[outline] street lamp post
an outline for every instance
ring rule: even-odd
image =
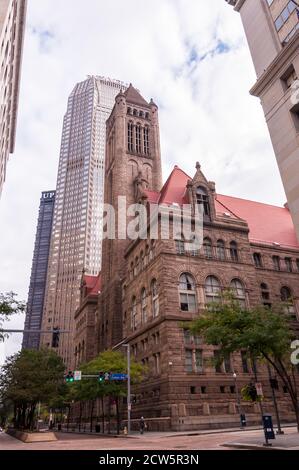
[[[240,419],[241,429],[244,430],[243,420],[242,419],[244,415],[242,408],[240,396],[238,388],[237,379],[237,375],[234,371],[233,375],[235,386],[237,398],[238,410],[240,417]]]
[[[267,364],[269,379],[272,395],[273,402],[276,416],[277,424],[277,428],[278,428],[276,433],[279,435],[285,434],[283,430],[282,432],[280,418],[279,413],[278,406],[276,398],[275,390],[275,386],[274,382],[278,383],[277,382],[277,380],[275,378],[273,379],[270,365],[268,364]]]
[[[127,429],[128,435],[130,434],[131,430],[131,366],[130,349],[130,345],[128,344],[124,344],[121,346],[127,348],[127,399],[127,418],[128,422]]]

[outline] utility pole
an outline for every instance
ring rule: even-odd
[[[127,377],[128,375],[127,384],[127,407],[128,425],[127,429],[128,431],[128,435],[130,434],[131,430],[131,366],[130,349],[130,345],[128,344],[124,344],[121,346],[127,348]]]
[[[275,385],[277,383],[277,379],[273,378],[272,375],[271,368],[269,364],[267,364],[268,372],[269,376],[269,380],[271,389],[273,401],[276,416],[277,424],[277,428],[278,426],[277,433],[279,435],[284,434],[284,431],[282,431],[278,407],[276,398],[275,389],[276,388]]]

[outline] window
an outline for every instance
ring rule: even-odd
[[[210,208],[209,197],[205,188],[201,187],[198,187],[196,193],[196,195],[197,205],[200,206],[200,210],[202,210],[203,215],[207,217],[210,217]]]
[[[160,353],[156,353],[158,354],[154,354],[155,371],[155,374],[159,375],[160,373]]]
[[[216,350],[214,352],[214,356],[215,370],[217,373],[221,373],[223,372],[222,367],[222,361],[223,363],[220,353],[220,351]]]
[[[200,350],[196,350],[195,353],[195,360],[196,372],[198,373],[202,373],[203,371],[203,360],[202,351]]]
[[[139,124],[137,124],[135,129],[136,133],[136,152],[140,154],[141,154],[142,150],[141,145],[141,125]]]
[[[192,340],[192,336],[190,330],[184,329],[184,341],[186,345],[191,345],[193,341]]]
[[[180,307],[182,311],[193,312],[193,314],[196,310],[196,297],[195,282],[193,277],[189,273],[185,273],[180,276],[179,294],[180,296]]]
[[[296,259],[297,272],[298,271],[299,273],[299,259]]]
[[[225,386],[220,386],[220,393],[224,394],[225,392]]]
[[[156,318],[159,314],[159,299],[157,282],[155,279],[152,282],[151,287],[152,299],[153,317]]]
[[[207,303],[214,302],[219,302],[220,298],[221,288],[219,280],[215,277],[214,276],[210,276],[206,279],[205,286],[205,291],[206,301]]]
[[[285,260],[286,270],[289,272],[293,272],[292,259],[288,257],[286,257]]]
[[[224,359],[224,363],[223,364],[224,368],[224,372],[227,373],[231,373],[232,370],[231,365],[231,361],[230,356],[226,356]]]
[[[205,238],[203,242],[204,252],[204,253],[207,258],[211,258],[213,257],[212,244],[211,240],[209,238]]]
[[[217,255],[218,259],[223,260],[225,260],[225,244],[223,240],[218,240],[217,243]]]
[[[206,386],[201,386],[201,392],[202,394],[206,394],[206,389],[207,391]]]
[[[190,393],[192,394],[196,394],[196,387],[195,386],[191,386],[190,389]]]
[[[133,143],[133,129],[134,127],[132,122],[130,121],[128,124],[128,150],[129,152],[133,152],[134,148]]]
[[[254,253],[253,257],[255,265],[258,268],[262,268],[263,264],[262,266],[262,258],[260,253]]]
[[[146,125],[143,130],[143,135],[144,153],[145,155],[149,155],[149,129]]]
[[[249,373],[248,359],[246,351],[242,351],[241,353],[242,367],[243,373]]]
[[[147,289],[143,288],[141,294],[141,306],[142,322],[143,324],[147,322],[147,297],[146,290]]]
[[[246,307],[246,294],[244,286],[242,282],[238,279],[235,279],[231,281],[231,288],[233,292],[235,299],[238,300],[241,307],[244,308]]]
[[[131,326],[132,330],[136,330],[137,326],[137,304],[136,297],[133,297],[132,301],[131,316]]]
[[[192,350],[190,349],[186,349],[185,352],[185,366],[186,372],[193,372],[192,359]]]
[[[296,312],[293,301],[292,296],[291,290],[287,287],[285,286],[281,288],[281,301],[285,303],[286,304],[284,309],[285,313],[291,316],[296,318]]]
[[[183,239],[178,239],[175,241],[176,245],[176,250],[178,254],[185,254],[185,243]]]
[[[231,260],[235,262],[238,262],[239,257],[238,252],[238,247],[236,242],[234,241],[233,240],[230,244],[230,252]]]
[[[263,303],[263,305],[270,308],[271,307],[271,303],[269,302],[270,298],[270,294],[269,289],[267,284],[263,283],[262,283],[260,287],[261,289],[261,296]]]
[[[282,27],[288,20],[290,16],[296,8],[296,7],[295,3],[291,0],[290,0],[287,5],[282,11],[281,13],[275,21],[275,26],[278,32],[281,29]]]
[[[276,271],[280,271],[281,270],[280,257],[278,256],[273,256],[273,264],[274,268]]]
[[[231,394],[235,394],[236,392],[236,387],[234,386],[230,386],[230,392]]]

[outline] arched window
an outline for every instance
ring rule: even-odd
[[[138,115],[138,112],[135,108],[133,111],[133,115],[136,116]]]
[[[208,303],[215,302],[219,302],[220,300],[221,288],[219,280],[214,276],[208,276],[205,283],[205,290],[206,302]]]
[[[192,312],[196,312],[196,295],[195,282],[193,276],[188,273],[183,273],[180,277],[179,284],[180,306],[182,311]]]
[[[143,324],[147,322],[147,295],[146,290],[144,287],[141,292],[141,314],[142,322]]]
[[[231,260],[235,262],[238,262],[239,258],[238,250],[238,246],[236,242],[234,241],[233,240],[230,244],[230,252]]]
[[[255,265],[257,268],[261,268],[263,266],[262,261],[262,257],[260,253],[254,253],[253,256],[254,261]]]
[[[225,260],[226,256],[225,255],[225,244],[223,240],[218,240],[217,243],[217,255],[218,259],[223,260]]]
[[[143,117],[144,115],[143,111],[139,111],[139,117]]]
[[[235,299],[238,300],[239,303],[242,308],[245,308],[246,306],[246,294],[244,284],[238,279],[233,279],[230,286],[233,292]]]
[[[154,319],[155,318],[159,315],[159,302],[158,287],[156,279],[154,279],[151,284],[152,303],[153,315]]]
[[[210,238],[205,238],[203,242],[204,251],[205,257],[210,258],[214,257],[213,256],[212,242]]]
[[[130,115],[132,114],[132,110],[129,106],[127,109],[127,114]]]
[[[128,150],[129,152],[133,152],[134,151],[133,134],[133,128],[134,130],[133,122],[130,121],[128,124]]]
[[[145,155],[149,155],[149,127],[147,126],[146,125],[143,129],[143,137],[144,153]]]
[[[137,326],[137,304],[136,297],[133,297],[132,301],[131,314],[131,327],[133,331],[136,330]]]
[[[135,130],[136,132],[136,151],[139,155],[140,154],[142,153],[141,138],[141,125],[138,123],[136,126]]]
[[[210,208],[209,197],[207,192],[205,188],[201,187],[198,187],[196,193],[197,204],[199,205],[201,209],[204,216],[210,217],[211,213],[210,212]]]
[[[281,301],[285,303],[286,304],[284,308],[286,314],[290,315],[291,317],[295,317],[296,319],[296,310],[295,310],[291,289],[285,286],[283,287],[282,287],[280,292],[281,294]]]

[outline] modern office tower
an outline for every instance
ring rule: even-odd
[[[25,330],[41,330],[44,301],[47,273],[52,227],[54,209],[55,195],[55,191],[42,192],[40,205],[33,259],[26,314],[25,325]],[[24,333],[22,349],[38,349],[40,342],[40,333],[30,333]]]
[[[251,90],[251,94],[260,98],[262,104],[288,201],[288,206],[292,216],[298,239],[299,237],[299,102],[299,1],[289,0],[225,0],[240,13],[257,75],[257,81]]]
[[[74,357],[73,338],[74,313],[79,305],[81,279],[83,270],[89,275],[97,275],[101,267],[101,246],[105,148],[106,136],[106,122],[115,103],[115,97],[125,85],[121,82],[99,77],[92,76],[76,85],[68,100],[67,112],[64,118],[53,225],[43,322],[43,328],[49,329],[58,328],[69,331],[69,333],[61,334],[58,342],[54,342],[58,353],[64,360],[67,366],[71,366]],[[52,348],[53,340],[50,334],[43,336],[41,344]]]
[[[20,79],[20,74],[26,13],[27,0],[1,0],[0,3],[0,198],[5,179],[7,162],[10,154],[14,152],[18,103]]]

